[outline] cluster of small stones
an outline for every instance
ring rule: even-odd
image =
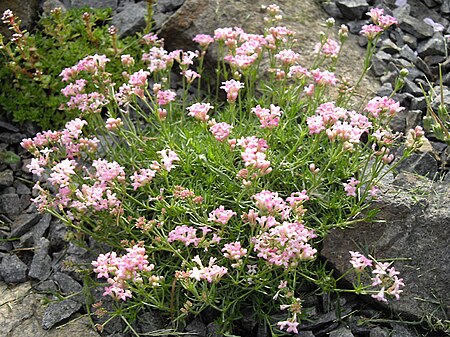
[[[68,320],[86,313],[86,293],[83,289],[83,276],[75,270],[88,268],[98,249],[96,242],[88,241],[84,249],[66,241],[72,233],[59,221],[48,214],[39,214],[32,202],[34,181],[26,166],[31,160],[19,144],[22,139],[33,136],[37,131],[30,124],[21,129],[0,118],[0,281],[12,286],[31,281],[34,291],[47,293],[50,301],[42,316],[41,327],[46,330],[62,324]],[[418,119],[423,110],[423,100],[416,89],[417,83],[424,83],[424,75],[435,80],[436,72],[435,62],[442,62],[442,58],[429,56],[439,56],[430,45],[442,37],[442,33],[434,33],[432,28],[415,22],[413,9],[408,13],[408,8],[396,8],[389,0],[380,4],[398,17],[401,23],[399,28],[383,40],[383,48],[378,51],[373,69],[382,77],[384,91],[390,90],[395,76],[401,67],[409,65],[410,73],[405,91],[398,96],[409,109],[409,115],[404,123],[415,123],[408,118]],[[375,323],[376,318],[383,318],[383,313],[371,303],[366,304],[358,296],[346,295],[338,299],[327,296],[308,295],[304,298],[303,305],[311,320],[304,323],[296,337],[407,337],[422,336],[424,332],[396,323]],[[143,28],[146,2],[104,0],[100,5],[112,7],[116,12],[113,21],[121,34],[127,35]],[[368,21],[363,16],[371,4],[363,0],[347,1],[341,0],[328,4],[325,9],[336,18],[347,21],[353,33]],[[184,330],[187,336],[218,336],[219,326],[214,322],[218,313],[207,311],[199,317],[190,320]],[[167,328],[162,317],[158,313],[148,311],[140,315],[133,326],[138,333],[146,333]],[[237,336],[262,337],[270,336],[269,332],[253,318],[251,312],[247,312],[238,324]],[[59,7],[68,8],[86,5],[95,7],[101,2],[94,0],[47,0],[41,3],[43,10]],[[158,0],[155,17],[157,26],[182,4],[184,0]],[[104,326],[101,336],[121,337],[132,336],[131,332],[123,333],[127,327],[120,318],[116,318]],[[439,11],[447,14],[444,0],[438,10],[437,1],[430,0],[423,3],[434,4],[433,8],[426,7],[429,12],[421,11],[443,25],[448,29],[448,21],[439,17]],[[112,301],[102,297],[102,288],[90,288],[94,301],[103,301],[103,306],[112,308]],[[108,317],[95,317],[95,322],[101,325]],[[0,334],[15,336],[12,331],[3,331],[0,326]],[[272,319],[274,323],[284,318],[281,312],[279,317],[275,315]],[[447,86],[450,79],[445,79]]]
[[[442,80],[445,105],[450,106],[450,60],[448,56],[450,51],[450,0],[333,0],[324,2],[323,7],[326,12],[340,23],[348,25],[351,33],[358,34],[363,25],[369,24],[369,18],[366,14],[369,8],[376,7],[384,9],[385,13],[395,16],[400,24],[381,37],[380,47],[374,55],[373,64],[371,68],[372,73],[380,79],[382,85],[378,92],[380,96],[391,94],[402,69],[407,69],[409,73],[405,80],[404,88],[393,97],[406,109],[406,113],[394,119],[392,126],[395,131],[401,132],[422,124],[422,120],[426,113],[427,105],[424,92],[429,92],[433,87],[436,93],[440,93],[439,84],[439,63],[442,68]],[[412,171],[424,176],[441,178],[449,169],[450,163],[448,157],[450,152],[446,144],[434,138],[433,134],[426,135],[431,141],[432,148],[425,153],[415,155],[405,163]],[[441,97],[434,97],[432,105],[436,112]],[[368,42],[361,36],[359,45],[363,46]]]

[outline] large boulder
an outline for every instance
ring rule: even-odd
[[[213,35],[215,28],[239,26],[249,33],[260,34],[264,33],[264,19],[266,15],[262,8],[268,2],[263,0],[219,0],[215,1],[205,0],[185,0],[182,6],[162,24],[161,28],[158,32],[158,36],[165,39],[165,48],[172,50],[178,49],[191,50],[198,49],[198,45],[191,40],[196,34],[208,34]],[[296,36],[302,57],[300,63],[304,66],[311,65],[315,56],[314,49],[315,44],[319,42],[321,31],[325,31],[324,22],[329,16],[323,11],[315,0],[305,0],[299,1],[288,0],[279,5],[282,11],[283,19],[278,25],[286,27],[296,32]],[[343,56],[337,64],[336,74],[356,80],[361,73],[365,50],[358,45],[358,37],[349,35],[349,40],[344,48]],[[369,76],[362,84],[364,95],[373,95],[379,86],[379,81]],[[214,50],[209,49],[207,54],[210,64],[215,65],[216,59]]]
[[[400,271],[405,284],[404,291],[399,301],[395,301],[390,304],[396,313],[402,313],[408,316],[418,318],[433,316],[438,319],[444,319],[449,315],[450,297],[448,276],[450,275],[450,250],[448,242],[450,235],[450,196],[448,192],[450,188],[449,183],[437,182],[409,173],[400,173],[392,183],[383,187],[387,190],[378,201],[374,203],[373,207],[380,209],[379,217],[380,221],[359,224],[352,228],[332,231],[325,240],[321,254],[342,274],[351,267],[349,263],[349,251],[368,252],[378,259],[395,259],[395,269]],[[347,281],[352,282],[352,276],[345,276]]]
[[[26,1],[18,0],[2,0],[0,3],[0,16],[3,15],[5,10],[10,9],[13,13],[19,17],[22,23],[21,27],[25,29],[30,30],[38,16],[39,0],[30,0]],[[8,37],[11,35],[10,31],[7,25],[0,22],[0,33]]]

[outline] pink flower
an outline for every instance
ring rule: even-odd
[[[347,194],[347,196],[351,196],[356,197],[356,187],[360,182],[353,177],[348,180],[348,183],[344,183],[344,189]]]
[[[350,262],[354,268],[358,271],[362,271],[365,267],[372,266],[372,261],[367,258],[363,255],[358,252],[349,251],[351,258]]]
[[[328,38],[326,42],[322,45],[321,43],[316,44],[314,51],[315,53],[319,53],[327,57],[335,57],[339,54],[340,48],[339,44],[334,40],[329,38]]]
[[[193,39],[193,41],[198,43],[201,47],[206,48],[212,43],[214,42],[214,38],[209,35],[203,34],[197,34]]]
[[[225,244],[223,250],[222,248],[222,252],[224,252],[224,257],[229,259],[240,260],[241,258],[247,254],[247,249],[241,247],[241,243],[239,242],[235,242],[231,243]]]
[[[277,54],[274,57],[281,61],[283,65],[288,66],[295,64],[298,60],[299,60],[300,56],[299,54],[290,49],[284,49],[286,50],[282,50]]]
[[[224,122],[223,122],[213,125],[210,129],[211,133],[212,133],[216,140],[217,140],[222,142],[223,141],[228,137],[230,133],[233,128],[234,127]]]
[[[209,213],[209,216],[208,221],[210,221],[224,225],[227,224],[233,215],[237,215],[237,213],[231,210],[225,210],[224,206],[220,206],[220,207],[216,209]]]
[[[138,171],[134,172],[132,177],[131,175],[130,179],[133,181],[132,185],[134,189],[135,190],[136,190],[140,187],[151,182],[154,177],[155,177],[156,171],[149,169],[139,169]]]
[[[161,155],[164,168],[169,172],[171,171],[171,169],[175,167],[173,163],[175,161],[180,161],[180,160],[177,154],[173,151],[169,149],[165,149],[165,150],[158,151],[157,153]]]
[[[372,24],[368,25],[364,25],[361,30],[360,33],[360,34],[365,36],[368,40],[372,40],[382,32],[383,32],[383,28],[380,28],[382,27],[375,25]]]
[[[124,66],[129,66],[134,65],[135,61],[133,57],[131,55],[127,54],[123,55],[121,55],[121,61]]]
[[[311,71],[311,73],[314,79],[314,81],[320,85],[332,85],[330,86],[336,85],[337,81],[337,79],[334,74],[334,73],[327,71],[322,71],[318,69],[315,69]]]
[[[207,103],[196,103],[187,108],[188,112],[189,111],[188,115],[191,116],[200,121],[207,122],[209,118],[208,114],[209,110],[214,109],[214,108],[211,104]]]
[[[192,70],[188,69],[181,72],[181,76],[182,74],[186,79],[189,84],[191,84],[196,78],[200,78],[202,76],[196,72]]]
[[[113,131],[117,129],[122,126],[123,126],[123,121],[120,119],[122,118],[108,118],[106,121],[106,127],[109,131]]]
[[[209,263],[207,267],[203,266],[202,262],[197,254],[193,259],[193,262],[196,262],[200,268],[196,267],[189,271],[189,277],[197,280],[198,281],[205,280],[210,283],[219,281],[228,271],[227,268],[216,265],[215,263],[217,259],[212,257],[210,258]]]
[[[240,82],[233,79],[232,80],[226,81],[222,83],[221,89],[224,89],[227,94],[227,101],[230,103],[234,103],[236,100],[238,96],[239,89],[240,89],[244,88],[244,84]]]
[[[291,332],[296,334],[298,333],[298,329],[297,328],[299,324],[298,322],[285,321],[281,321],[276,324],[279,326],[280,330],[284,330],[287,332]]]
[[[184,243],[186,247],[192,244],[193,244],[196,248],[202,239],[203,238],[198,238],[196,235],[197,230],[193,227],[182,225],[183,226],[178,226],[173,230],[169,232],[168,237],[168,242],[180,241],[180,242]]]
[[[271,110],[262,108],[258,105],[254,108],[251,109],[252,113],[253,111],[259,119],[261,124],[261,128],[266,128],[271,129],[278,126],[279,120],[282,113],[281,108],[276,106],[272,104],[270,105],[270,109]]]
[[[170,90],[164,90],[166,91],[160,90],[157,93],[157,100],[159,105],[162,106],[174,101],[176,96],[176,93]]]

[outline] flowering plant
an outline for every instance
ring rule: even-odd
[[[404,109],[390,97],[375,97],[357,112],[350,107],[351,91],[345,89],[333,71],[347,32],[341,27],[338,44],[329,34],[315,49],[319,60],[312,67],[304,68],[293,44],[294,32],[282,26],[267,27],[264,35],[249,34],[238,28],[218,28],[212,36],[201,35],[193,39],[200,44],[200,52],[165,51],[162,41],[152,34],[143,36],[147,46],[142,58],[147,68],[137,70],[129,57],[122,57],[124,82],[115,84],[107,70],[109,59],[103,55],[88,56],[60,74],[67,86],[61,91],[68,98],[67,109],[80,111],[80,117],[67,123],[63,130],[42,132],[21,144],[35,156],[28,168],[42,180],[35,187],[39,194],[35,199],[40,209],[52,212],[69,226],[110,246],[112,250],[99,255],[92,265],[99,281],[106,279],[104,294],[124,303],[119,312],[123,315],[146,308],[158,309],[170,316],[175,324],[210,307],[217,310],[224,331],[230,332],[241,311],[251,306],[260,321],[267,322],[274,336],[279,329],[296,333],[303,314],[298,287],[308,281],[329,290],[329,275],[317,258],[320,240],[330,229],[365,220],[361,215],[371,199],[379,196],[377,184],[394,159],[391,148],[402,138],[389,130],[389,120]],[[203,59],[210,43],[217,43],[219,52],[218,75],[227,98],[226,102],[209,97],[189,95],[190,84],[201,80]],[[182,97],[174,90],[171,75],[175,70],[183,77]],[[420,142],[421,129],[414,131],[415,139],[402,156],[408,156]],[[276,23],[280,16],[278,6],[268,7],[269,22]],[[273,326],[269,315],[280,310],[286,318]],[[393,21],[380,19],[381,12],[377,12],[380,35]],[[383,282],[388,267],[381,264],[374,282]],[[269,75],[261,74],[260,63],[265,57],[270,61]]]

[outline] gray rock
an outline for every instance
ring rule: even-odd
[[[64,247],[66,234],[68,231],[67,227],[59,220],[55,219],[50,222],[49,236],[48,234],[48,236],[52,250],[57,251],[61,250]]]
[[[368,10],[369,6],[368,2],[365,0],[336,0],[336,4],[339,9],[344,17],[350,20],[358,20],[363,18],[365,14]]]
[[[389,335],[389,331],[386,329],[380,327],[376,327],[372,329],[371,330],[369,336],[370,337],[388,337]]]
[[[7,283],[21,283],[26,281],[26,276],[27,268],[26,264],[19,259],[16,255],[6,255],[2,260],[0,267],[0,273],[3,279]]]
[[[338,328],[338,329],[331,332],[330,332],[329,336],[332,337],[354,337],[354,336],[351,331],[347,328],[343,326],[342,326]]]
[[[38,16],[39,0],[31,0],[27,1],[17,0],[2,0],[0,3],[0,13],[2,13],[8,9],[12,10],[14,14],[18,16],[22,22],[21,27],[25,29],[30,30]],[[6,25],[0,23],[0,33],[4,35],[9,38],[11,36],[11,32]],[[18,131],[11,130],[10,131],[16,132]]]
[[[315,336],[312,331],[299,331],[299,333],[294,336],[296,337],[315,337]]]
[[[111,23],[117,28],[119,37],[123,37],[135,34],[136,32],[141,31],[145,28],[146,24],[145,18],[146,12],[146,1],[134,4],[132,3],[125,7],[124,7],[122,11],[114,16]]]
[[[423,39],[428,37],[432,37],[434,33],[433,28],[422,21],[413,17],[409,16],[404,16],[406,17],[398,18],[400,23],[400,28],[406,32],[411,34],[417,38],[419,39]]]
[[[16,133],[17,133],[21,130],[15,126],[9,123],[2,121],[0,121],[0,129],[7,130],[5,131],[10,131]]]
[[[48,255],[50,243],[48,239],[43,237],[35,244],[35,251],[28,275],[31,277],[42,281],[49,277],[51,271],[51,267],[52,261],[49,255]]]
[[[440,11],[445,14],[450,14],[450,0],[443,0],[442,4],[440,8]]]
[[[431,38],[425,41],[418,44],[417,51],[420,57],[424,58],[425,56],[434,55],[445,55],[446,50],[446,46],[442,34],[438,33]]]
[[[414,65],[425,74],[426,77],[430,79],[431,77],[432,79],[433,75],[429,67],[423,59],[419,57],[418,56],[414,62]]]
[[[407,45],[414,50],[417,48],[417,38],[414,36],[410,34],[404,33],[403,36],[403,40],[405,43]]]
[[[96,0],[71,0],[71,7],[78,8],[84,7],[99,8],[112,8],[113,10],[117,8],[118,4],[118,0],[104,0],[100,1]]]
[[[0,173],[0,188],[2,188],[7,187],[12,185],[14,181],[14,178],[13,171],[8,169],[1,172]]]
[[[49,213],[45,213],[36,225],[33,226],[32,231],[33,238],[34,242],[38,242],[41,237],[43,237],[48,228],[49,228],[52,217]]]
[[[407,60],[412,62],[415,60],[416,56],[415,52],[414,51],[410,46],[406,44],[406,45],[403,46],[400,51],[400,56]]]
[[[60,9],[64,12],[67,10],[66,7],[61,1],[57,0],[45,0],[42,4],[42,10],[44,14],[45,15],[49,15],[52,10],[56,8],[62,8]]]
[[[14,181],[13,185],[16,189],[17,194],[20,195],[31,195],[31,189],[27,186],[21,182],[17,180],[15,181]]]
[[[8,194],[4,194],[0,195],[0,213],[4,213],[10,215],[17,215],[21,212],[22,208],[21,210],[20,200],[18,195],[14,193],[6,193]]]
[[[441,63],[445,62],[448,59],[443,55],[429,55],[424,57],[424,61],[431,66],[437,66]],[[439,71],[434,72],[437,74],[438,72]]]
[[[325,239],[321,254],[342,273],[346,271],[351,267],[349,263],[349,251],[360,251],[362,246],[378,259],[395,258],[401,257],[402,260],[395,261],[394,267],[401,272],[399,277],[404,279],[405,285],[404,290],[399,301],[391,301],[389,307],[397,313],[402,313],[415,317],[421,317],[432,314],[440,319],[444,319],[442,308],[450,306],[450,295],[448,291],[448,276],[450,271],[448,238],[450,234],[450,210],[447,206],[450,202],[448,191],[450,187],[449,183],[433,182],[426,178],[422,178],[408,173],[401,173],[391,184],[380,186],[384,192],[383,196],[372,205],[380,211],[378,218],[384,220],[374,223],[361,223],[356,227],[343,230],[333,230]],[[350,282],[354,281],[353,276],[347,275],[346,279]]]
[[[218,337],[223,336],[223,335],[219,333],[220,329],[220,326],[216,323],[212,322],[207,325],[207,332],[206,336],[209,337]]]
[[[391,95],[393,91],[393,87],[391,83],[385,83],[377,90],[376,95],[379,96],[389,96]]]
[[[81,308],[82,304],[76,301],[69,299],[51,303],[46,309],[42,321],[42,326],[45,330],[49,329],[59,322],[69,317],[76,312]]]
[[[138,316],[137,321],[138,330],[145,333],[150,332],[152,332],[164,329],[164,322],[163,318],[159,312],[155,311],[146,311],[144,312]]]
[[[389,39],[385,39],[383,40],[382,40],[380,49],[389,54],[395,54],[399,52],[400,52],[401,48],[398,47],[396,43]]]
[[[195,318],[193,321],[186,326],[185,331],[187,332],[193,337],[193,336],[206,337],[206,326],[199,318]]]
[[[176,11],[179,7],[181,7],[184,2],[184,0],[157,0],[156,5],[155,12],[167,13]]]
[[[81,292],[82,288],[82,286],[76,281],[73,278],[66,274],[60,272],[56,272],[52,277],[52,278],[57,284],[58,285],[60,290],[64,295],[68,295]]]
[[[334,2],[323,2],[322,5],[322,7],[327,14],[336,19],[342,19],[344,18],[342,14],[342,13]]]
[[[26,138],[26,134],[7,132],[0,132],[0,142],[2,142],[10,145],[19,144],[22,140],[22,139]]]
[[[407,78],[403,80],[405,83],[403,89],[404,92],[412,94],[414,96],[419,97],[423,96],[423,93],[419,86],[418,86],[412,81],[409,79]]]
[[[423,110],[409,110],[406,112],[406,116],[405,120],[406,124],[405,130],[413,129],[414,128],[421,123],[423,114],[422,111]]]
[[[372,62],[371,70],[372,70],[375,76],[379,77],[383,75],[387,72],[387,67],[388,63],[392,60],[392,56],[384,51],[380,50],[374,56]]]
[[[391,337],[421,337],[422,335],[417,333],[411,329],[403,325],[395,323],[392,323],[391,325],[393,329],[392,330],[390,336]]]
[[[11,231],[8,237],[10,238],[19,237],[21,236],[30,230],[41,218],[40,214],[35,213],[33,214],[23,214],[17,217],[15,221],[11,224]]]
[[[54,281],[52,280],[47,280],[40,282],[35,286],[34,285],[34,289],[40,292],[48,292],[55,293],[58,291],[58,287]]]

